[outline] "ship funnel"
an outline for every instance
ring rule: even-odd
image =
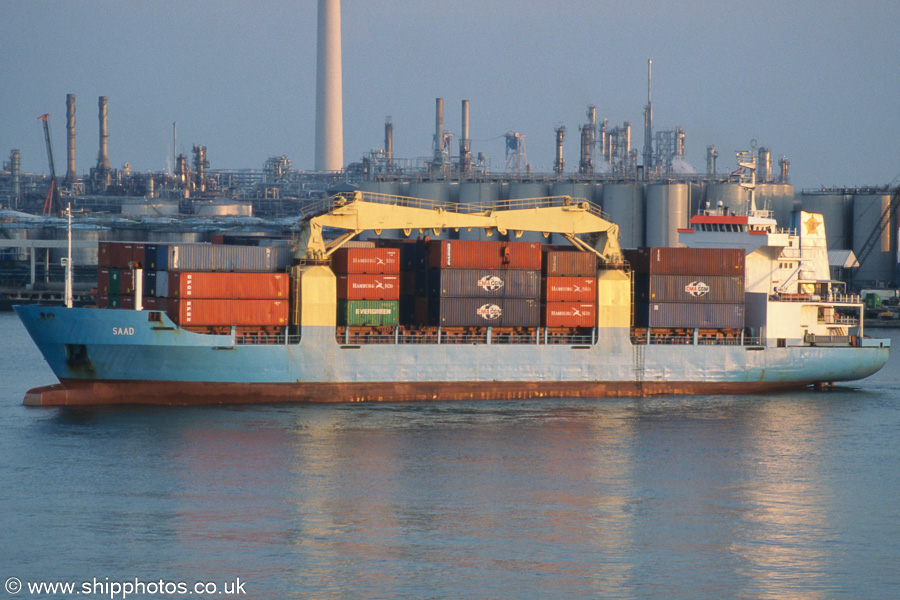
[[[98,169],[107,171],[111,169],[108,153],[108,120],[107,97],[101,96],[99,100],[99,149],[97,167]]]
[[[65,184],[70,187],[74,185],[77,181],[77,177],[75,161],[75,94],[67,94],[66,100],[67,112],[66,110],[67,122],[67,171],[65,179]]]
[[[316,123],[315,169],[319,171],[339,170],[343,168],[342,82],[340,0],[319,0],[318,5]]]

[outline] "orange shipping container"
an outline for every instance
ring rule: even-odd
[[[209,299],[214,298],[237,299],[287,299],[289,291],[289,275],[282,273],[201,272],[185,272],[169,271],[168,276],[168,298],[192,298]]]
[[[372,274],[343,274],[337,276],[337,298],[344,300],[398,300],[400,295],[400,275]]]
[[[287,325],[289,316],[289,304],[288,300],[232,299],[185,299],[169,299],[167,303],[167,314],[174,321],[183,326],[276,326]]]
[[[428,250],[429,266],[433,268],[468,268],[537,270],[541,268],[541,244],[528,242],[508,242],[453,240],[429,241]]]
[[[543,299],[547,302],[557,302],[561,301],[572,302],[596,302],[596,277],[547,277],[544,282],[543,293]]]
[[[545,305],[544,312],[544,326],[549,327],[594,327],[596,324],[596,305],[592,303],[560,302],[549,302]]]
[[[348,248],[344,247],[335,251],[332,258],[332,264],[334,272],[340,274],[358,273],[377,274],[398,274],[400,270],[400,250],[395,248]]]

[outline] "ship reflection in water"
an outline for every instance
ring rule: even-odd
[[[321,597],[428,595],[436,591],[455,597],[555,597],[563,591],[577,596],[682,598],[773,597],[825,598],[856,587],[856,578],[865,572],[873,585],[888,585],[891,567],[884,559],[899,547],[895,537],[880,548],[860,549],[871,515],[854,513],[853,505],[872,492],[846,480],[854,462],[844,451],[840,422],[859,398],[838,392],[828,397],[714,398],[702,397],[594,403],[589,401],[320,407],[206,411],[189,418],[183,413],[159,413],[159,417],[193,423],[169,450],[176,465],[180,527],[173,542],[184,555],[184,576],[200,573],[213,556],[224,573],[239,573],[267,593]]]

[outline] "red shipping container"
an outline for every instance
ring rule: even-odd
[[[120,293],[123,297],[128,294],[133,294],[134,290],[134,273],[132,269],[128,268],[121,268],[121,276]]]
[[[102,266],[98,268],[97,285],[98,293],[108,295],[109,291],[110,277],[110,272],[108,267],[102,267]]]
[[[597,272],[597,257],[594,253],[574,250],[566,251],[548,251],[544,253],[544,274],[549,277],[575,277],[579,276],[590,277],[595,277]]]
[[[596,303],[556,302],[547,302],[544,308],[544,326],[549,327],[594,327],[596,324]]]
[[[284,300],[234,299],[169,299],[167,303],[167,313],[173,321],[183,326],[189,325],[196,326],[279,326],[288,324],[289,314],[289,302]]]
[[[400,270],[400,250],[395,248],[339,248],[332,256],[332,267],[335,273],[340,274],[360,273],[373,274],[398,274]]]
[[[124,294],[120,296],[120,301],[119,308],[124,309],[128,309],[133,310],[135,307],[135,298],[133,294]]]
[[[203,272],[187,272],[169,271],[168,276],[168,298],[213,298],[236,299],[288,299],[290,280],[289,275],[282,273]]]
[[[337,298],[343,300],[399,300],[400,292],[400,276],[383,274],[344,274],[337,276]]]
[[[645,247],[634,250],[625,250],[625,257],[630,263],[635,273],[647,273],[657,275],[712,275],[735,276],[744,275],[746,254],[744,249]]]
[[[547,302],[596,302],[596,297],[597,289],[595,277],[547,277],[544,281],[542,299]]]
[[[97,307],[100,308],[104,308],[104,309],[109,307],[109,295],[106,293],[98,293],[97,302]]]
[[[541,243],[451,240],[430,241],[428,251],[430,268],[467,268],[539,270],[541,266]]]
[[[112,266],[110,261],[111,259],[111,246],[114,242],[102,241],[98,241],[98,267],[107,267]]]

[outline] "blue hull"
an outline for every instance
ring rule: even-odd
[[[888,360],[889,340],[865,340],[862,346],[769,348],[716,345],[633,345],[628,328],[599,329],[595,343],[584,345],[506,344],[369,344],[341,346],[332,327],[304,327],[298,343],[239,345],[232,335],[201,335],[182,330],[162,313],[160,321],[148,321],[149,312],[37,306],[18,306],[16,312],[62,385],[32,392],[26,401],[35,404],[78,404],[136,402],[187,404],[207,402],[398,400],[633,395],[665,393],[740,393],[861,379],[878,371]]]

